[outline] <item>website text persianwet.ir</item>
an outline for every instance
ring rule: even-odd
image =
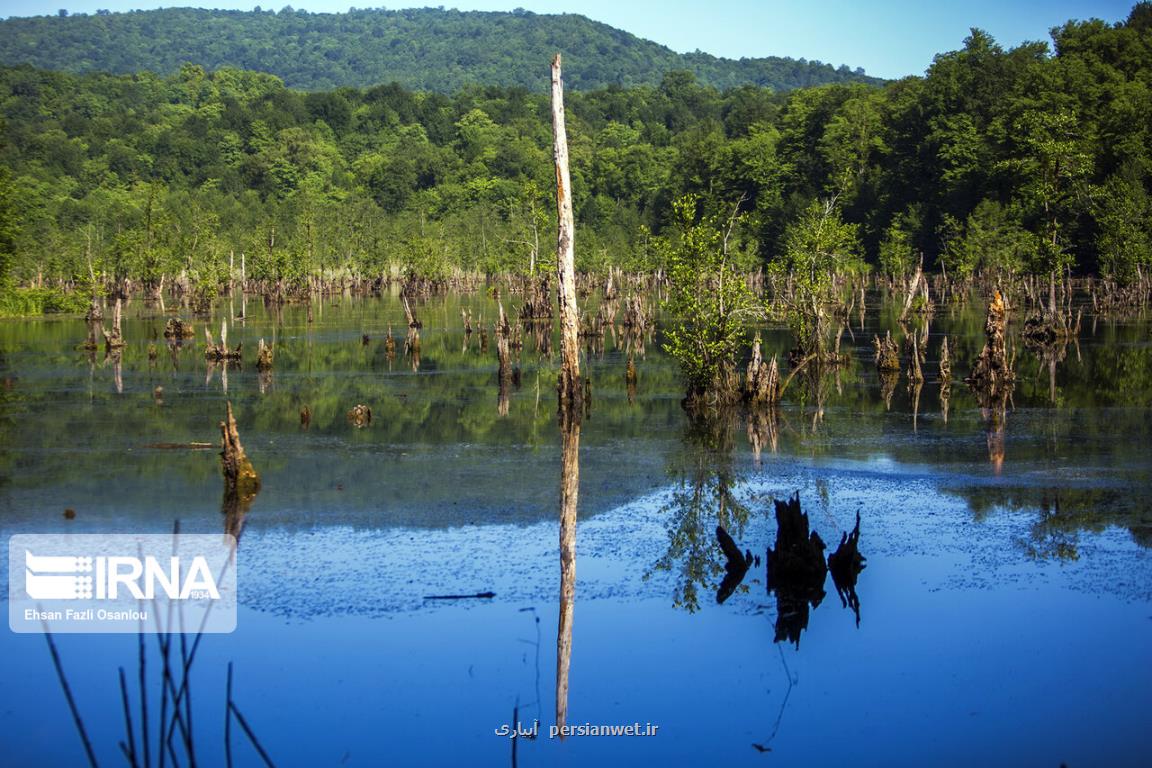
[[[610,724],[597,724],[588,722],[583,724],[567,725],[548,725],[548,735],[550,739],[559,738],[589,736],[656,736],[660,726],[652,723]],[[538,719],[529,727],[524,727],[523,723],[504,724],[494,730],[495,735],[510,738],[525,738],[534,739],[538,737],[540,732],[540,725]]]

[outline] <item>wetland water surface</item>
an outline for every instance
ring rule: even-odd
[[[1080,343],[1042,355],[1016,344],[1017,386],[1005,418],[983,414],[961,381],[982,343],[982,309],[938,312],[931,324],[925,386],[917,393],[879,381],[871,358],[872,333],[895,326],[889,308],[871,313],[842,337],[853,361],[835,374],[794,380],[777,420],[750,424],[742,416],[692,426],[680,407],[677,371],[654,337],[628,340],[611,332],[583,363],[592,383],[592,412],[565,442],[554,416],[556,367],[528,331],[502,394],[494,347],[462,333],[460,306],[491,325],[496,303],[479,294],[432,298],[416,308],[423,324],[418,365],[405,351],[403,310],[396,298],[344,298],[275,312],[252,300],[228,336],[250,353],[243,369],[206,365],[200,326],[185,348],[146,354],[165,317],[137,300],[127,307],[121,365],[75,350],[85,331],[77,318],[0,322],[0,532],[168,532],[177,518],[186,532],[239,531],[239,626],[233,634],[204,636],[194,667],[197,756],[204,765],[222,764],[226,668],[234,664],[233,696],[277,765],[562,765],[667,763],[933,765],[1147,765],[1152,704],[1152,459],[1152,346],[1146,321],[1085,321]],[[5,765],[77,765],[86,761],[43,636],[3,633],[0,749]],[[777,536],[772,501],[797,492],[815,530],[833,547],[859,514],[866,568],[843,600],[832,583],[798,601],[767,590],[764,555]],[[123,728],[116,668],[137,669],[135,636],[66,635],[56,638],[63,664],[101,764],[118,764]],[[227,399],[264,486],[245,514],[224,516],[217,451],[149,447],[161,443],[216,442]],[[725,561],[715,534],[718,522],[759,560],[719,605]],[[559,716],[570,725],[658,725],[655,735],[548,737]],[[577,522],[560,510],[561,471],[579,461]],[[949,336],[955,381],[942,405],[935,363],[943,335]],[[272,376],[257,374],[253,354],[260,338],[276,342]],[[515,713],[524,726],[541,725],[534,741],[495,735]],[[344,414],[360,402],[372,408],[371,425],[357,429]],[[768,355],[788,348],[786,331],[765,330]],[[259,759],[245,739],[233,735],[237,765]],[[629,393],[623,375],[629,353],[637,360],[638,387]],[[575,562],[575,579],[561,584],[562,548]],[[240,312],[240,299],[218,307],[212,325]],[[428,601],[427,596],[489,593],[491,598]],[[390,322],[397,340],[393,358],[384,344]]]

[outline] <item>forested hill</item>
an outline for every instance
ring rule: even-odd
[[[781,90],[838,82],[880,82],[857,70],[810,61],[776,57],[730,60],[703,53],[679,54],[666,47],[579,15],[540,15],[524,11],[505,13],[425,9],[397,10],[352,10],[345,14],[314,14],[301,10],[259,11],[250,12],[180,8],[119,13],[7,19],[0,21],[0,63],[76,72],[132,73],[146,69],[163,75],[177,72],[183,62],[191,62],[207,68],[233,67],[276,74],[290,87],[308,90],[397,82],[409,88],[449,93],[471,84],[546,88],[547,63],[557,49],[566,55],[565,77],[568,87],[587,90],[612,85],[657,85],[668,70],[691,70],[702,83],[721,89],[750,84]]]

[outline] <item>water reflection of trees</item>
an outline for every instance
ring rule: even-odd
[[[991,487],[977,486],[951,489],[947,491],[965,499],[978,523],[999,510],[1028,511],[1036,515],[1020,544],[1029,557],[1046,560],[1075,560],[1079,558],[1079,539],[1081,532],[1100,533],[1111,527],[1127,529],[1137,545],[1148,547],[1152,540],[1152,529],[1143,500],[1126,489],[1102,487]]]
[[[653,568],[659,571],[679,571],[673,604],[691,611],[699,610],[699,587],[714,583],[725,570],[714,534],[718,525],[739,541],[749,518],[749,510],[734,494],[741,479],[734,457],[734,434],[739,415],[734,410],[724,409],[694,416],[686,428],[682,449],[673,457],[669,473],[677,481],[668,508],[672,515],[669,525],[669,547]]]

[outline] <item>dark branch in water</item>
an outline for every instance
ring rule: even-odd
[[[469,599],[490,599],[496,597],[494,592],[489,591],[471,594],[445,595],[435,595],[425,596],[423,600],[446,600]]]
[[[725,576],[716,594],[716,602],[721,605],[731,596],[743,580],[751,566],[753,557],[750,551],[742,553],[731,537],[721,525],[716,527],[716,538],[726,559],[725,568]]]

